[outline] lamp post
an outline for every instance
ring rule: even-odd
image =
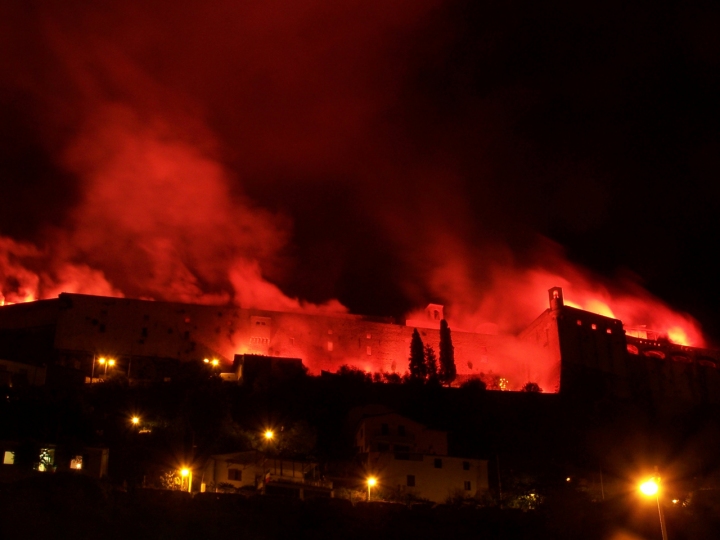
[[[192,469],[186,468],[182,468],[180,472],[182,478],[188,478],[188,492],[191,493],[192,491]],[[181,491],[183,491],[182,482],[181,484]]]
[[[96,355],[94,354],[93,353],[93,358],[91,372],[91,385],[94,381],[94,372],[96,359]]]
[[[655,496],[658,509],[662,538],[664,540],[668,540],[664,514],[659,498],[660,494],[660,477],[656,475],[640,485],[639,490],[645,495],[649,497]],[[657,466],[656,471],[657,473]]]
[[[377,484],[377,480],[376,478],[371,476],[367,479],[368,493],[368,503],[371,499],[371,488],[373,487]]]

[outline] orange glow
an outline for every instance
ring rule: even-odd
[[[272,440],[274,437],[274,433],[273,431],[268,429],[264,432],[264,436],[267,441]]]
[[[652,496],[657,494],[659,490],[659,485],[655,479],[649,479],[640,485],[639,488],[642,493],[647,496]]]

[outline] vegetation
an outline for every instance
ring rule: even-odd
[[[417,329],[414,329],[411,340],[410,348],[409,367],[409,380],[413,382],[424,382],[427,377],[427,367],[425,361],[425,349],[419,333]]]
[[[449,385],[455,380],[457,374],[454,355],[454,347],[452,343],[451,332],[446,319],[440,320],[440,333],[439,360],[440,364],[439,369],[439,379],[442,384]]]

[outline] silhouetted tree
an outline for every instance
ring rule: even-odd
[[[521,391],[526,392],[536,393],[540,393],[543,391],[536,382],[528,382],[523,386]]]
[[[438,382],[438,363],[436,355],[434,349],[429,345],[425,345],[424,354],[425,352],[426,378],[427,382]]]
[[[410,348],[409,369],[409,380],[424,382],[427,375],[427,371],[425,363],[425,353],[423,343],[417,328],[413,332]]]
[[[454,356],[454,348],[451,337],[451,332],[446,320],[442,319],[440,323],[440,333],[439,358],[440,364],[439,375],[439,379],[442,384],[448,385],[454,381],[456,377],[456,368]]]

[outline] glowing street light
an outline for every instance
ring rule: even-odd
[[[274,437],[274,433],[272,430],[268,429],[264,432],[264,436],[267,441],[269,441],[273,439]]]
[[[131,419],[132,424],[136,426],[139,424],[140,420],[141,419],[137,416],[133,416]]]
[[[371,488],[375,486],[377,484],[377,480],[376,478],[371,476],[367,479],[368,493],[368,501],[372,500],[371,499]]]
[[[652,478],[641,484],[639,488],[642,493],[647,496],[652,496],[657,494],[659,490],[659,484],[654,480],[656,479]]]
[[[108,366],[112,367],[116,364],[114,359],[107,359],[103,357],[102,357],[97,360],[99,364],[104,366],[104,376],[108,375],[107,374],[107,370]]]
[[[186,478],[188,479],[188,492],[192,492],[192,470],[188,468],[183,468],[180,470],[180,474],[183,479]],[[182,482],[181,484],[181,492],[182,490]]]
[[[644,495],[650,497],[655,496],[659,515],[662,538],[664,540],[668,540],[664,514],[659,498],[660,496],[660,476],[655,476],[640,484],[639,489]],[[657,473],[657,466],[656,471]]]
[[[219,364],[219,360],[215,359],[214,358],[211,362],[211,364],[214,366],[212,367],[217,367]]]

